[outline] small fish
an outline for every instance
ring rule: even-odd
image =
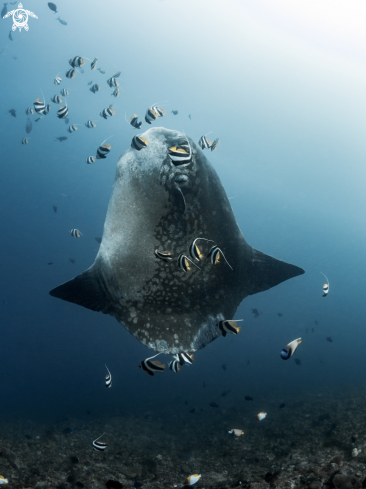
[[[29,142],[28,138],[24,138],[22,141],[23,146],[24,145],[29,143]]]
[[[37,98],[34,103],[34,109],[37,114],[44,114],[46,106],[44,102],[38,98]]]
[[[333,342],[332,338],[329,336],[330,337],[326,337],[326,341],[331,342]]]
[[[205,135],[200,138],[198,143],[202,150],[211,148],[212,144],[212,143]]]
[[[221,396],[224,397],[230,393],[231,392],[231,388],[230,390],[226,390],[221,393]]]
[[[171,113],[172,111],[173,115],[177,115],[178,114],[178,110],[172,110]]]
[[[101,74],[105,74],[105,71],[101,70],[103,69],[98,68],[98,70],[99,70]]]
[[[285,407],[285,403],[281,403],[279,407],[279,409],[283,409]]]
[[[108,85],[111,87],[119,87],[119,83],[117,79],[115,77],[111,77],[111,78],[107,80]]]
[[[220,407],[219,406],[216,402],[212,401],[209,403],[209,406],[216,408]]]
[[[258,310],[259,309],[253,308],[252,309],[252,313],[256,319],[257,318],[258,318],[260,314]]]
[[[48,6],[50,9],[51,10],[55,13],[57,13],[57,7],[54,3],[50,2],[49,1]]]
[[[244,399],[248,401],[253,401],[254,399],[250,396],[247,395],[247,397],[246,395]]]
[[[257,419],[260,421],[261,421],[266,418],[267,414],[268,413],[261,412],[257,415]]]
[[[192,158],[192,152],[190,144],[188,140],[183,141],[175,146],[168,148],[168,154],[172,162],[176,167],[181,165],[190,163]]]
[[[215,151],[217,149],[219,141],[218,137],[217,139],[215,139],[212,143],[210,147],[211,147],[211,151]]]
[[[68,139],[67,137],[63,136],[59,137],[56,137],[56,140],[60,140],[58,141],[62,142]]]
[[[62,79],[61,77],[57,76],[54,78],[54,83],[55,85],[59,85],[61,83]]]
[[[196,483],[200,480],[201,476],[201,474],[194,474],[186,478],[185,485],[190,486],[194,485]]]
[[[111,149],[111,145],[107,144],[101,144],[97,150],[96,154],[96,158],[99,159],[105,159],[109,153]]]
[[[94,84],[90,89],[90,91],[94,93],[94,94],[100,90],[100,85],[98,84]]]
[[[47,104],[45,107],[44,111],[44,115],[47,115],[49,112],[51,108],[50,104]]]
[[[9,482],[7,478],[4,478],[1,474],[0,477],[0,485],[7,485]]]
[[[69,258],[69,261],[73,264],[75,264],[76,261],[72,258]]]
[[[172,252],[168,251],[161,251],[156,249],[154,252],[154,253],[156,257],[165,261],[170,261],[173,259],[172,256]]]
[[[137,129],[140,129],[142,122],[138,122],[138,116],[139,115],[135,114],[130,118],[129,124],[130,122],[130,125]]]
[[[100,451],[104,451],[108,446],[108,444],[104,442],[98,440],[103,437],[105,433],[99,437],[100,438],[95,439],[92,443],[93,448],[96,450]]]
[[[196,243],[199,240],[203,240],[211,242],[213,241],[203,238],[197,237],[192,243],[189,249],[191,257],[197,261],[201,261],[203,259],[203,255],[198,247]]]
[[[98,237],[95,237],[95,241],[96,241],[100,244],[102,242],[102,238]]]
[[[1,18],[3,18],[7,13],[7,3],[4,3],[4,5],[1,11]]]
[[[8,112],[10,113],[12,117],[16,117],[16,110],[14,109],[10,109]]]
[[[277,317],[283,317],[283,314],[281,313],[276,314],[279,316]]]
[[[148,358],[142,361],[139,366],[144,372],[152,376],[157,372],[163,372],[165,369],[165,364],[162,364],[158,361],[152,361],[151,359],[156,357],[159,353],[154,356]]]
[[[243,321],[242,319],[240,320],[224,320],[219,322],[219,328],[221,332],[223,337],[225,337],[227,333],[230,333],[236,335],[240,332],[241,328],[237,326],[237,321]]]
[[[105,377],[105,385],[107,388],[111,388],[112,386],[112,377],[109,370],[107,366],[105,364],[106,370],[107,368],[108,373]]]
[[[57,206],[53,205],[53,210],[56,214],[57,212]]]
[[[326,297],[328,295],[329,291],[329,281],[327,277],[321,272],[320,273],[326,278],[327,282],[327,283],[323,285],[323,296],[321,297]]]
[[[299,359],[295,359],[295,363],[300,366],[301,364],[302,366],[301,360]]]
[[[71,79],[75,77],[76,75],[76,70],[71,68],[71,69],[66,72],[66,77]]]
[[[285,348],[283,348],[280,354],[281,358],[284,360],[288,360],[293,355],[296,350],[298,346],[302,342],[301,338],[298,338],[287,344]]]
[[[17,57],[16,56],[12,56],[13,59],[16,60],[17,60]]]
[[[67,106],[62,106],[58,109],[57,113],[57,117],[61,119],[64,119],[68,117],[68,110]]]
[[[111,95],[112,95],[117,98],[117,96],[118,98],[120,94],[120,90],[119,88],[115,88]]]
[[[169,363],[169,369],[176,373],[180,372],[181,368],[181,366],[178,360],[176,359],[175,359]]]
[[[91,63],[91,70],[95,70],[96,68],[97,63],[98,59],[97,56]]]
[[[222,364],[221,367],[225,372],[227,369],[227,364]]]
[[[176,357],[176,358],[182,366],[185,364],[187,364],[192,365],[194,360],[194,355],[186,352],[180,352]]]
[[[145,116],[145,120],[149,125],[159,117],[158,111],[157,113],[153,107],[152,107],[148,109],[147,110]]]
[[[95,162],[96,158],[94,156],[90,156],[86,159],[86,163],[89,164],[93,164]]]
[[[182,254],[180,254],[178,258],[178,265],[181,270],[186,273],[191,270],[190,263],[193,264],[196,268],[201,269],[196,265],[194,264],[192,260],[189,259],[186,255]]]
[[[48,262],[47,265],[53,265],[53,262]]]
[[[67,22],[63,20],[59,17],[55,20],[58,20],[61,24],[66,26],[67,24]]]
[[[190,116],[188,116],[191,121],[191,114],[188,115]]]
[[[236,436],[240,436],[244,435],[244,432],[241,430],[237,429],[233,429],[227,432],[230,434],[234,434]]]
[[[113,105],[111,105],[107,108],[103,109],[103,110],[100,114],[100,116],[106,119],[109,117],[113,117],[111,116],[115,115],[115,112],[113,108]]]
[[[13,31],[10,31],[8,36],[9,40],[13,41],[12,32]]]
[[[75,238],[80,238],[82,234],[79,230],[75,228],[76,229],[71,229],[70,231],[70,235]]]
[[[216,265],[220,263],[220,262],[221,254],[229,267],[233,270],[231,266],[226,259],[225,255],[219,247],[215,245],[210,250],[208,254],[208,257],[210,257],[210,260],[213,265]]]
[[[34,113],[34,109],[32,107],[28,107],[30,108],[27,108],[25,112],[26,112],[26,115],[33,115]]]
[[[54,103],[60,104],[61,102],[62,104],[62,98],[58,95],[53,95],[55,96],[51,97],[51,101]]]
[[[121,74],[120,70],[119,72],[115,72],[112,76],[112,78],[118,78]]]
[[[189,410],[189,413],[193,414],[194,412],[195,414],[195,408],[193,408]]]
[[[77,125],[70,125],[67,130],[70,133],[72,133],[78,130],[78,129]]]
[[[89,128],[94,128],[96,127],[96,123],[94,121],[90,120],[88,120],[85,124],[86,127]]]
[[[148,143],[148,140],[139,135],[137,135],[133,137],[131,143],[131,147],[137,150],[138,151],[142,150],[142,149],[147,147]]]
[[[65,89],[62,89],[60,93],[62,94],[60,95],[66,96],[70,95],[68,94],[70,93],[68,89],[64,88]]]

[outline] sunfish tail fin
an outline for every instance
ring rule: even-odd
[[[113,308],[103,285],[91,267],[71,280],[60,285],[49,292],[51,296],[70,302],[74,303],[97,312],[102,312],[106,314],[110,314]]]
[[[249,295],[255,294],[269,289],[287,280],[303,274],[306,272],[301,268],[274,258],[257,250],[253,249],[253,255],[251,261],[252,275],[251,273],[250,290]]]

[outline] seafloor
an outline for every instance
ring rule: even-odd
[[[30,421],[2,422],[0,426],[0,473],[9,480],[9,488],[34,488],[61,489],[77,488],[100,489],[107,487],[106,483],[111,480],[118,481],[125,487],[152,489],[182,487],[187,476],[196,473],[203,474],[196,488],[282,488],[341,489],[366,487],[366,390],[341,388],[336,390],[297,396],[280,409],[281,399],[273,399],[268,407],[268,417],[261,423],[243,414],[241,403],[227,403],[225,407],[199,407],[194,410],[183,401],[157,407],[153,410],[104,419],[87,416],[83,419],[66,417],[45,425]],[[93,450],[90,442],[104,432],[108,447],[104,453]],[[230,428],[240,428],[246,433],[238,438],[228,434]]]

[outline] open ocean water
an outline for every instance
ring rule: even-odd
[[[119,488],[168,489],[186,486],[188,476],[201,475],[195,488],[366,488],[365,280],[366,74],[366,4],[360,0],[255,0],[153,0],[57,1],[54,12],[46,1],[26,0],[22,6],[17,2],[1,4],[0,35],[0,206],[2,234],[0,244],[0,472],[9,488]],[[156,357],[166,365],[164,374],[146,375],[138,366],[154,353],[111,317],[50,296],[48,292],[91,267],[99,249],[119,158],[131,147],[132,138],[153,127],[179,131],[196,144],[205,133],[211,141],[220,138],[216,151],[203,150],[222,183],[241,233],[253,248],[303,269],[305,273],[243,300],[232,319],[242,319],[240,334],[221,337],[194,353],[194,362],[175,373],[168,368],[172,355]],[[144,216],[132,206],[123,209],[123,219],[136,223],[139,233],[131,248],[144,249]],[[223,251],[233,238],[220,217],[215,224]],[[291,340],[303,339],[290,360],[282,361],[279,353]],[[145,123],[145,111],[155,103],[167,113],[150,124]],[[232,301],[233,285],[225,278],[218,302],[224,306]],[[107,158],[85,163],[107,139],[111,147]],[[25,114],[38,98],[50,107],[49,114]],[[67,89],[68,124],[55,115],[65,100],[60,90]],[[65,77],[75,56],[83,57],[85,64],[75,67],[75,78]],[[107,81],[117,71],[120,95],[115,98]],[[106,451],[93,450],[92,442],[102,435]],[[127,121],[137,113],[142,127],[137,131]],[[118,269],[129,266],[134,257],[124,253]],[[112,388],[105,389],[106,364],[112,375]],[[114,115],[105,119],[99,115],[112,104]],[[323,298],[324,273],[329,280],[329,294]],[[11,25],[24,21],[28,10],[28,30]],[[217,187],[213,185],[208,197],[219,202]],[[71,229],[81,230],[80,240],[70,236]],[[237,437],[228,431],[240,429],[245,434]],[[96,123],[95,129],[84,126],[89,119]],[[62,104],[51,101],[56,94],[62,98]],[[260,412],[268,414],[261,422],[256,418]],[[94,84],[101,87],[95,94],[90,89]],[[97,70],[89,65],[97,57]],[[143,163],[144,148],[137,154]]]

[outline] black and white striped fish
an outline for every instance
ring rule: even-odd
[[[144,148],[146,148],[148,144],[148,140],[139,135],[135,135],[137,136],[134,136],[131,143],[131,147],[139,151]]]
[[[156,357],[159,353],[158,354],[152,357],[150,357],[142,361],[141,362],[139,366],[144,372],[152,376],[153,376],[155,372],[163,372],[165,369],[165,364],[162,364],[158,361],[152,361],[151,359]]]
[[[23,145],[28,144],[29,141],[28,138],[24,138],[22,141],[22,143]]]
[[[70,232],[71,236],[76,238],[80,238],[82,234],[79,230],[75,228],[76,229],[71,229]]]
[[[62,94],[60,95],[67,96],[69,95],[69,90],[65,88],[63,89],[62,89],[60,93]]]
[[[179,362],[179,360],[175,359],[169,363],[169,369],[176,373],[180,372],[181,368],[181,366]]]
[[[89,156],[86,160],[87,165],[88,164],[91,164],[95,162],[96,158],[93,156]]]
[[[109,153],[111,149],[111,145],[107,144],[101,144],[97,150],[96,157],[98,159],[105,159]]]
[[[100,85],[96,84],[94,84],[90,89],[91,92],[95,93],[100,90]]]
[[[51,97],[51,101],[58,104],[62,103],[62,98],[58,95],[53,95],[55,96]]]
[[[37,114],[44,114],[46,105],[45,104],[43,101],[38,98],[37,98],[34,103],[34,109]]]
[[[159,117],[163,117],[166,113],[167,112],[162,109],[156,106],[152,106],[151,109],[152,109],[157,113]]]
[[[105,433],[99,437],[100,438],[95,439],[92,443],[93,448],[98,451],[104,451],[108,446],[108,444],[104,442],[98,440],[103,437]]]
[[[90,120],[89,120],[85,123],[86,127],[90,128],[94,128],[96,127],[96,123],[94,121]]]
[[[34,109],[32,107],[28,107],[30,108],[27,108],[25,112],[26,112],[26,115],[33,115],[34,113]]]
[[[214,140],[211,145],[211,151],[215,151],[217,149],[219,142],[219,138],[218,138]]]
[[[77,56],[69,60],[69,64],[74,68],[83,66],[85,64],[85,60],[81,57],[79,56]]]
[[[182,352],[178,354],[178,358],[177,359],[179,362],[182,367],[185,363],[186,364],[192,365],[194,360],[194,355],[186,352]]]
[[[219,322],[219,328],[223,336],[225,337],[227,333],[230,333],[236,335],[240,332],[241,328],[237,326],[237,321],[244,321],[242,320],[224,320]]]
[[[106,119],[109,117],[113,116],[115,113],[114,108],[113,110],[113,105],[110,105],[109,108],[105,108],[100,114],[100,116]]]
[[[212,143],[205,135],[200,138],[198,143],[202,150],[207,149],[209,149],[212,145]]]
[[[98,58],[96,57],[91,63],[91,70],[95,70],[96,68],[96,66]]]
[[[170,261],[173,259],[172,254],[172,252],[168,251],[161,251],[156,249],[154,252],[156,257],[162,260],[166,261]]]
[[[159,117],[159,115],[152,106],[151,108],[147,109],[145,116],[145,120],[149,125]]]
[[[62,79],[61,77],[57,76],[56,76],[54,80],[54,84],[57,85],[59,85],[61,83]]]
[[[75,69],[71,69],[67,71],[66,76],[67,78],[71,78],[70,79],[75,77],[76,75],[76,71]]]
[[[117,98],[117,96],[118,98],[120,94],[120,90],[119,88],[115,88],[111,95]]]
[[[57,117],[61,119],[64,119],[68,117],[68,107],[66,106],[62,106],[58,109],[57,113]]]
[[[323,296],[321,297],[326,297],[328,295],[329,291],[329,281],[325,274],[324,275],[321,271],[320,273],[326,278],[327,282],[327,283],[323,285]]]
[[[221,255],[222,255],[228,266],[233,270],[232,268],[226,259],[224,254],[221,249],[217,246],[216,245],[212,247],[209,252],[208,255],[210,258],[212,264],[215,265],[219,263],[220,263],[220,261]]]
[[[191,257],[197,261],[201,261],[203,258],[203,256],[201,252],[196,243],[199,240],[204,240],[210,242],[212,242],[212,240],[210,240],[203,238],[197,237],[192,243],[189,249]]]
[[[70,133],[72,133],[78,130],[77,125],[70,125],[67,130]]]
[[[168,148],[168,153],[171,160],[174,165],[178,166],[190,163],[192,156],[192,150],[188,138],[185,142],[179,143],[172,147]]]
[[[110,372],[107,366],[105,364],[106,370],[107,368],[108,373],[105,377],[105,385],[107,388],[111,388],[112,386],[112,377]]]
[[[111,78],[107,80],[108,85],[111,87],[119,87],[119,83],[117,79],[115,78],[117,77],[111,77]]]
[[[121,74],[121,72],[115,72],[112,76],[112,78],[118,78]]]
[[[52,105],[48,104],[45,106],[44,115],[47,115],[49,112],[51,108],[51,106]]]
[[[137,129],[140,129],[142,124],[142,122],[138,122],[138,116],[139,115],[135,114],[130,118],[130,125]]]
[[[186,255],[182,254],[180,254],[178,258],[178,265],[180,269],[186,273],[191,270],[190,263],[192,263],[195,267],[199,269],[200,268],[191,261]]]

